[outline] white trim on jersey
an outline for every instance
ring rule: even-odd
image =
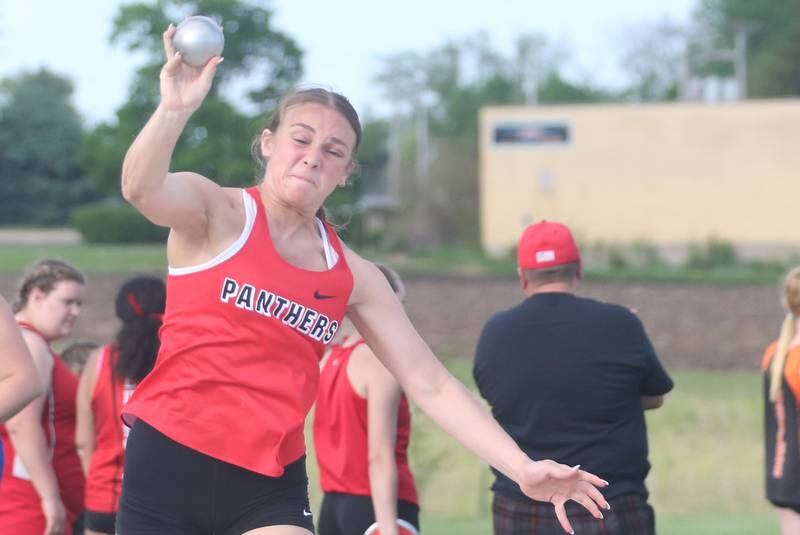
[[[242,189],[243,202],[246,216],[245,224],[242,232],[236,241],[216,256],[200,265],[184,267],[177,267],[168,266],[168,270],[169,274],[174,276],[183,275],[199,272],[216,266],[227,260],[237,253],[245,244],[253,228],[257,211],[256,203],[246,190]]]
[[[245,224],[242,232],[236,241],[216,256],[200,265],[183,267],[176,267],[168,266],[168,273],[173,276],[184,275],[199,272],[216,266],[227,260],[237,253],[244,245],[249,237],[255,222],[257,213],[257,207],[256,202],[244,188],[242,191],[246,218]],[[338,255],[330,242],[323,222],[317,217],[315,221],[322,240],[326,263],[328,269],[333,268],[338,261]]]
[[[322,239],[327,268],[332,269],[338,260],[338,255],[330,243],[327,232],[323,223],[318,217],[315,220]]]

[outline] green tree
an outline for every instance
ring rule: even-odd
[[[733,49],[737,31],[747,34],[747,69],[748,97],[774,97],[800,95],[800,3],[796,0],[703,0],[694,18],[699,29],[696,47],[701,51],[705,49]],[[701,69],[728,74],[732,72],[731,62],[722,63],[710,61],[700,65]]]
[[[431,245],[442,241],[472,244],[477,243],[479,234],[478,193],[478,125],[480,108],[493,105],[548,104],[618,100],[619,96],[587,85],[568,82],[557,72],[567,55],[560,47],[551,46],[542,35],[531,34],[518,37],[510,55],[495,48],[485,34],[478,34],[467,38],[448,42],[426,53],[404,52],[385,57],[375,79],[385,98],[395,105],[395,116],[391,123],[401,140],[393,158],[402,162],[399,175],[402,210],[408,230],[405,234],[411,247]]]
[[[538,100],[540,104],[572,104],[591,103],[614,102],[620,101],[622,97],[620,94],[589,85],[583,85],[572,82],[563,78],[558,71],[553,70],[549,72],[539,85],[538,96]]]
[[[622,69],[627,73],[629,84],[626,96],[640,102],[677,100],[679,94],[679,90],[682,79],[686,74],[687,63],[688,30],[680,25],[668,19],[654,21],[626,29],[626,40],[628,44],[622,59]]]
[[[44,69],[34,72],[26,72],[0,82],[0,224],[56,225],[67,222],[69,210],[92,196],[92,186],[82,175],[78,162],[78,151],[82,133],[81,120],[71,102],[73,87],[71,80]]]
[[[164,61],[161,35],[170,22],[175,23],[192,14],[204,14],[222,22],[225,35],[224,62],[217,72],[214,85],[206,100],[190,121],[176,148],[172,163],[173,169],[185,169],[200,172],[224,185],[243,185],[253,182],[254,169],[248,149],[251,139],[265,122],[262,114],[273,108],[279,97],[290,89],[300,77],[302,52],[292,38],[274,28],[271,11],[255,3],[242,0],[158,0],[151,3],[136,3],[123,6],[115,17],[111,42],[145,54],[148,61],[137,71],[127,102],[118,110],[114,121],[101,124],[88,134],[81,150],[81,164],[104,191],[116,194],[119,188],[119,170],[128,146],[156,107],[158,100],[158,73]]]

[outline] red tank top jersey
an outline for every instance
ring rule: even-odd
[[[342,246],[336,234],[325,224],[326,238],[339,257],[334,266],[324,271],[308,271],[287,263],[273,246],[263,203],[256,187],[243,192],[247,222],[239,239],[215,258],[199,267],[171,269],[167,279],[167,299],[164,320],[160,333],[161,346],[154,369],[140,382],[122,414],[129,424],[138,417],[178,443],[215,458],[274,478],[283,474],[285,467],[305,454],[304,420],[315,399],[319,377],[319,360],[342,322],[354,281],[345,260]]]
[[[354,348],[365,342],[360,341],[349,347],[338,345],[333,347],[320,375],[320,384],[313,424],[315,450],[320,472],[320,482],[323,491],[367,496],[371,495],[368,464],[367,400],[355,391],[347,375],[347,367]],[[407,451],[410,439],[411,417],[407,400],[404,394],[400,400],[398,414],[395,453],[398,475],[398,499],[418,505],[418,497],[413,477],[408,462]]]
[[[119,415],[125,403],[133,390],[132,385],[117,376],[113,371],[118,359],[118,352],[114,346],[105,346],[102,350],[98,363],[97,376],[91,399],[91,406],[95,435],[95,446],[90,462],[86,484],[85,505],[86,509],[98,513],[116,513],[118,509],[118,500],[121,492],[122,474],[124,463],[124,450],[128,429],[120,419]]]
[[[84,477],[75,444],[76,399],[78,379],[56,353],[52,352],[53,364],[50,388],[46,395],[41,421],[62,501],[67,511],[68,523],[67,534],[71,533],[72,522],[83,509]],[[0,533],[43,533],[45,526],[45,519],[41,509],[40,499],[20,458],[16,455],[5,426],[0,426],[0,436],[6,453],[0,490]],[[38,333],[30,324],[19,322],[21,328]]]

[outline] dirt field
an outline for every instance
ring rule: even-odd
[[[756,369],[764,346],[777,332],[782,317],[776,289],[772,287],[727,287],[694,285],[598,283],[583,283],[578,293],[599,299],[619,303],[636,309],[665,365],[670,368],[737,369]],[[460,277],[414,277],[406,279],[409,292],[407,307],[412,320],[423,336],[439,355],[470,358],[483,322],[496,310],[514,305],[522,298],[515,281],[490,278]],[[93,275],[88,286],[84,315],[79,321],[75,337],[106,341],[112,336],[116,327],[112,299],[122,279],[118,276]],[[0,293],[7,297],[12,297],[16,282],[12,277],[0,276]]]

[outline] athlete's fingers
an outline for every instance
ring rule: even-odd
[[[175,56],[175,49],[173,39],[176,29],[174,25],[170,24],[167,28],[162,35],[163,43],[165,54],[167,61],[168,61]]]
[[[579,470],[579,476],[580,480],[591,484],[597,487],[601,488],[605,487],[609,485],[608,481],[605,480],[589,472],[583,470]]]
[[[161,76],[169,78],[177,76],[182,63],[182,58],[180,53],[175,53],[165,64],[162,68]]]
[[[577,492],[570,498],[581,505],[591,513],[594,518],[601,519],[603,518],[603,515],[599,509],[596,503],[584,493],[581,492]]]
[[[587,483],[585,486],[584,490],[590,499],[594,501],[599,507],[606,510],[610,510],[611,506],[600,491],[594,485]]]
[[[568,518],[564,506],[564,501],[559,502],[554,504],[556,516],[562,528],[566,532],[574,535],[574,531]]]
[[[207,62],[207,64],[203,67],[201,72],[200,77],[203,80],[204,84],[210,87],[218,66],[225,59],[220,56],[215,56]]]

